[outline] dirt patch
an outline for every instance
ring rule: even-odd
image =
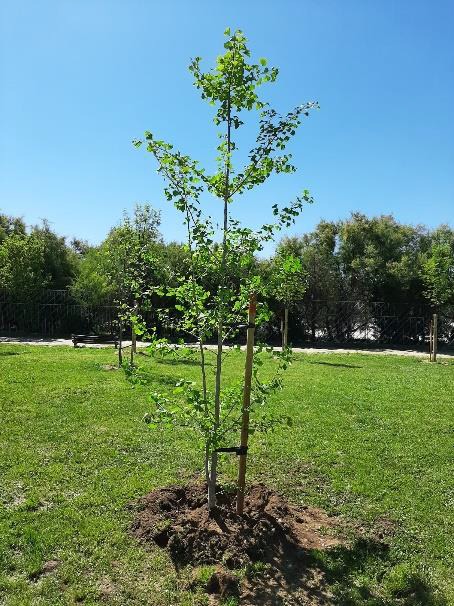
[[[34,572],[30,576],[31,580],[36,581],[42,577],[50,574],[54,572],[58,568],[60,564],[60,560],[47,560],[40,569]]]
[[[311,550],[323,550],[340,544],[340,539],[333,534],[339,523],[320,510],[307,507],[294,507],[278,494],[262,484],[253,485],[246,495],[244,516],[238,517],[235,511],[235,494],[219,491],[217,508],[210,513],[206,504],[206,491],[203,485],[192,484],[155,490],[139,501],[137,514],[132,531],[136,537],[167,549],[177,569],[190,565],[194,567],[215,566],[215,570],[205,584],[205,590],[220,597],[239,596],[241,604],[331,604],[331,596],[325,585],[322,571],[311,565]]]

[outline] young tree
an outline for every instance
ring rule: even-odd
[[[271,262],[271,272],[269,278],[269,289],[271,296],[275,298],[281,306],[281,326],[282,348],[284,351],[288,346],[288,332],[289,310],[293,307],[297,305],[304,295],[307,287],[307,274],[303,269],[301,262],[299,258],[290,254],[286,254],[282,248]]]
[[[304,293],[302,305],[293,305],[300,315],[301,327],[305,330],[309,329],[311,339],[315,341],[317,328],[319,324],[319,306],[321,301],[336,301],[343,298],[338,260],[335,255],[337,230],[336,223],[321,221],[313,232],[305,234],[301,237],[283,238],[278,247],[277,252],[281,255],[292,255],[301,261],[302,272],[305,276],[304,285]],[[332,328],[327,317],[327,333],[332,335]]]
[[[313,201],[307,189],[290,204],[282,208],[275,204],[271,207],[276,223],[264,225],[256,231],[242,225],[232,214],[231,208],[234,201],[248,191],[263,183],[274,173],[291,173],[295,171],[290,154],[283,153],[302,120],[318,104],[309,102],[281,116],[259,97],[258,91],[262,84],[275,82],[279,70],[267,66],[267,61],[263,58],[257,63],[249,62],[250,53],[243,32],[226,30],[225,53],[218,57],[214,69],[203,73],[199,56],[190,63],[195,85],[205,99],[215,108],[214,123],[220,129],[216,173],[208,174],[197,161],[147,131],[144,140],[134,140],[136,148],[145,143],[147,151],[153,154],[158,164],[158,172],[166,179],[165,195],[182,214],[187,230],[187,245],[190,258],[190,276],[169,292],[177,300],[176,309],[180,315],[181,327],[196,338],[200,351],[201,389],[184,382],[177,387],[172,399],[155,394],[156,409],[149,420],[183,424],[197,427],[205,442],[205,469],[208,487],[208,506],[215,507],[218,460],[218,449],[232,429],[236,429],[241,415],[241,386],[223,390],[224,342],[237,334],[249,295],[262,289],[259,278],[254,272],[255,262],[254,255],[280,229],[291,224],[301,211],[304,203]],[[257,139],[250,151],[246,165],[237,171],[233,161],[237,146],[235,134],[242,126],[245,112],[259,112],[259,127]],[[216,242],[216,231],[213,220],[203,212],[201,199],[204,192],[212,194],[220,203],[222,210],[222,226],[220,230],[220,242]],[[211,391],[207,375],[204,344],[212,334],[216,340],[214,385]],[[254,394],[250,406],[262,404],[267,393],[280,384],[278,379],[267,385],[261,382],[255,372]],[[178,397],[186,397],[186,404],[181,404]],[[209,283],[213,284],[213,289],[206,288]]]
[[[122,363],[122,337],[125,323],[130,324],[132,337],[131,356],[132,362],[135,351],[135,337],[144,331],[142,312],[149,302],[149,289],[159,282],[157,275],[158,271],[157,267],[156,246],[160,239],[159,229],[160,221],[160,214],[148,205],[141,206],[137,205],[134,210],[134,214],[130,218],[125,212],[122,224],[112,229],[102,247],[103,265],[106,276],[115,289],[115,301],[118,307],[119,341],[118,353],[120,367]]]

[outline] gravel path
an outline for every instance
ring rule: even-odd
[[[315,347],[294,347],[292,351],[296,353],[317,354],[329,354],[333,353],[342,354],[355,354],[408,356],[412,356],[422,358],[428,358],[428,353],[414,350],[405,350],[382,348],[347,348],[335,347],[331,348]],[[0,344],[42,345],[47,346],[68,346],[73,347],[72,339],[21,338],[0,337]],[[105,348],[111,348],[113,345],[105,344],[79,344],[78,347]],[[438,358],[454,359],[454,354],[438,354]],[[137,342],[137,346],[143,348],[148,346],[148,342]],[[131,345],[131,341],[123,341],[124,348]],[[216,345],[207,345],[206,349],[216,349]]]

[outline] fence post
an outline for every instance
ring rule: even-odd
[[[433,362],[437,362],[437,352],[438,332],[438,315],[433,313]]]
[[[254,344],[256,309],[256,294],[251,294],[249,302],[247,338],[244,386],[243,399],[241,437],[240,445],[242,452],[239,457],[238,485],[237,496],[236,511],[238,515],[242,515],[244,508],[245,485],[246,469],[246,462],[249,432],[249,412],[251,392]]]
[[[282,350],[286,349],[288,345],[288,323],[289,311],[288,307],[285,307],[284,314],[284,324],[283,341],[283,345]]]
[[[118,357],[119,367],[121,367],[123,363],[122,349],[123,347],[123,324],[122,320],[120,320],[119,325],[119,332],[118,353]]]
[[[134,361],[134,356],[137,352],[137,337],[135,331],[134,324],[135,323],[131,321],[131,342],[130,361],[132,365]],[[137,314],[138,305],[136,301],[134,301],[133,310],[135,315],[136,314]]]

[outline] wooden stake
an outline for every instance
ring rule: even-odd
[[[137,336],[134,330],[134,325],[131,321],[131,365],[134,360],[134,354],[137,353]],[[133,309],[135,314],[137,314],[137,307],[138,309],[137,301],[134,301],[134,305]]]
[[[119,367],[121,367],[123,362],[122,352],[123,342],[123,323],[121,320],[119,323],[119,338],[118,351]]]
[[[432,355],[433,362],[437,362],[437,353],[438,331],[438,316],[437,314],[433,314],[433,357]]]
[[[246,355],[243,400],[241,436],[240,447],[244,450],[245,454],[240,454],[239,459],[239,463],[237,495],[236,511],[238,515],[242,515],[244,510],[245,482],[246,474],[246,463],[249,432],[249,414],[251,390],[254,346],[256,307],[256,295],[251,293],[249,303]]]
[[[289,311],[287,306],[284,311],[284,326],[283,345],[283,349],[286,349],[288,345],[288,323]]]
[[[433,347],[433,325],[432,320],[430,320],[429,325],[429,360],[432,361]]]

